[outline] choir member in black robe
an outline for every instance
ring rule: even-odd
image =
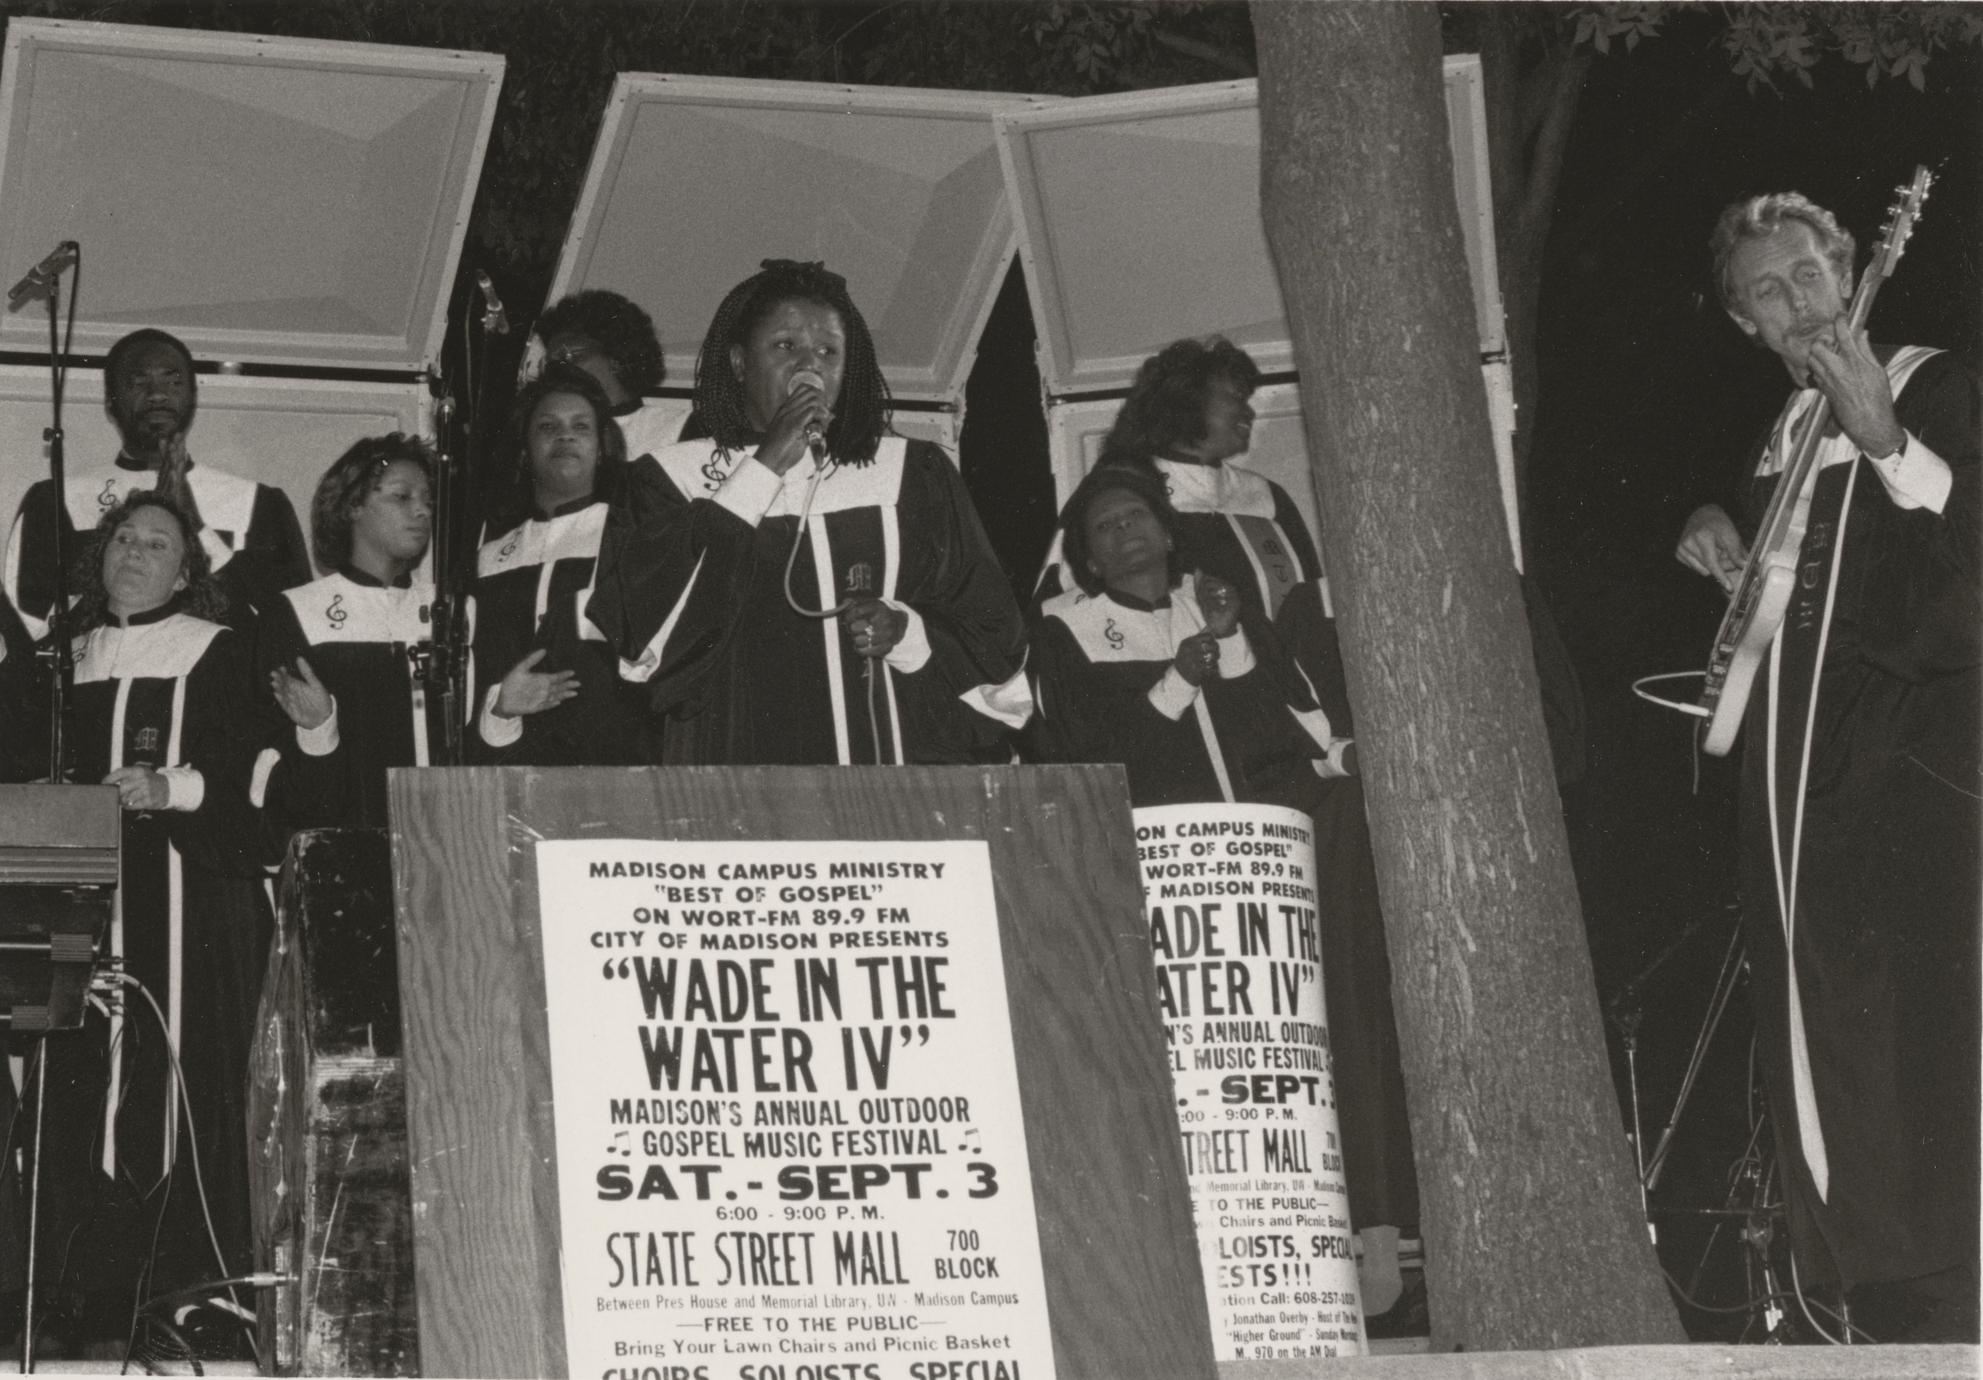
[[[1739,201],[1725,211],[1712,241],[1723,304],[1740,329],[1780,358],[1803,394],[1765,445],[1749,485],[1749,536],[1780,475],[1791,432],[1823,395],[1839,427],[1823,444],[1790,606],[1752,694],[1744,724],[1741,809],[1743,905],[1762,1062],[1801,1281],[1851,1288],[1861,1324],[1883,1340],[1977,1340],[1979,860],[1983,791],[1983,513],[1978,512],[1983,409],[1976,375],[1949,355],[1915,347],[1876,350],[1849,324],[1854,242],[1830,213],[1792,192]],[[1743,532],[1722,507],[1708,504],[1688,518],[1677,556],[1734,589],[1748,559]]]
[[[598,550],[611,498],[624,489],[627,466],[624,444],[605,394],[589,372],[554,363],[519,394],[512,416],[510,448],[517,474],[509,516],[480,550],[475,587],[474,662],[489,685],[477,710],[478,757],[506,763],[541,765],[630,764],[643,759],[644,695],[618,676],[617,657],[582,611],[592,593]]]
[[[226,604],[186,515],[165,495],[142,491],[110,510],[78,560],[69,780],[113,783],[124,807],[121,870],[108,950],[123,957],[128,979],[121,1007],[91,1009],[83,1031],[53,1034],[44,1041],[48,1078],[43,1147],[40,1282],[74,1328],[85,1342],[124,1341],[140,1299],[246,1271],[252,1265],[247,1193],[246,1073],[270,924],[248,790],[252,743],[239,729],[252,714],[252,661],[240,635],[214,621]]]
[[[1036,739],[1042,761],[1123,763],[1136,806],[1224,800],[1280,804],[1314,814],[1325,792],[1323,781],[1352,774],[1354,745],[1335,734],[1257,612],[1246,609],[1233,586],[1202,571],[1180,581],[1175,519],[1158,480],[1142,471],[1117,468],[1093,471],[1072,496],[1063,517],[1063,546],[1070,569],[1082,572],[1080,587],[1047,600],[1031,631],[1028,668],[1036,709]]]
[[[696,378],[696,408],[713,439],[679,443],[634,464],[628,500],[615,506],[602,548],[597,592],[586,612],[618,650],[623,677],[648,687],[653,710],[666,715],[661,760],[680,764],[848,764],[967,761],[990,748],[1004,728],[994,690],[1014,681],[1023,649],[1023,624],[959,477],[937,447],[885,435],[888,397],[868,330],[839,277],[816,265],[772,261],[726,297],[704,341]]]
[[[1376,1313],[1398,1296],[1397,1243],[1416,1235],[1417,1197],[1382,922],[1352,742],[1315,696],[1263,612],[1215,575],[1179,580],[1186,544],[1159,477],[1140,467],[1098,467],[1079,485],[1063,513],[1061,536],[1069,570],[1082,573],[1081,587],[1046,600],[1033,624],[1028,666],[1037,712],[1026,739],[1028,755],[1044,761],[1120,761],[1126,769],[1134,805],[1231,800],[1285,805],[1308,812],[1314,825],[1325,991],[1339,1100],[1345,1176],[1354,1225],[1363,1235]],[[1202,604],[1207,583],[1233,608],[1225,615]]]
[[[20,782],[43,778],[48,774],[48,735],[46,722],[35,717],[34,696],[39,673],[34,654],[34,641],[4,591],[0,589],[0,782]]]
[[[193,360],[186,346],[167,332],[147,328],[132,332],[112,346],[105,369],[105,407],[122,437],[122,447],[112,463],[66,469],[64,503],[56,504],[51,480],[38,480],[24,495],[10,535],[5,565],[5,591],[36,638],[46,634],[48,610],[55,597],[54,527],[57,520],[67,524],[69,549],[133,489],[163,488],[195,518],[200,540],[230,600],[229,619],[239,623],[268,606],[280,591],[308,581],[312,573],[297,519],[285,492],[187,458],[187,434],[196,412],[197,386]]]
[[[386,827],[387,771],[392,766],[431,766],[435,747],[443,741],[439,694],[430,693],[422,677],[431,643],[432,583],[418,574],[432,534],[432,452],[416,437],[394,433],[358,441],[325,472],[312,499],[312,534],[316,558],[333,573],[288,592],[266,620],[261,641],[271,692],[295,727],[280,737],[280,759],[265,785],[267,808],[279,827]]]
[[[545,310],[536,323],[521,371],[523,384],[534,381],[548,364],[565,364],[589,373],[605,392],[631,459],[654,454],[680,438],[685,418],[681,406],[666,400],[649,400],[643,395],[660,384],[664,376],[664,355],[649,314],[622,294],[604,289],[589,289],[563,298]]]
[[[1247,353],[1223,338],[1178,340],[1144,362],[1103,445],[1097,465],[1127,465],[1162,477],[1177,517],[1177,538],[1186,568],[1206,571],[1236,588],[1248,606],[1278,619],[1285,599],[1301,584],[1321,580],[1320,562],[1305,522],[1282,486],[1234,462],[1249,449],[1254,413],[1249,400],[1259,383],[1260,371]],[[1038,594],[1043,599],[1072,586],[1058,555],[1053,554],[1041,579]]]
[[[1235,588],[1245,609],[1267,620],[1311,697],[1339,735],[1352,734],[1347,687],[1328,588],[1308,526],[1283,487],[1237,463],[1250,446],[1259,369],[1246,351],[1217,336],[1175,341],[1144,362],[1102,447],[1096,468],[1122,467],[1160,479],[1176,516],[1174,530],[1180,567],[1205,571]],[[1334,786],[1315,819],[1318,872],[1325,894],[1340,877],[1346,889],[1323,904],[1325,996],[1337,1036],[1337,1077],[1344,1090],[1345,1168],[1353,1217],[1365,1240],[1365,1262],[1390,1261],[1390,1236],[1371,1229],[1396,1226],[1405,1240],[1417,1235],[1418,1199],[1390,994],[1391,973],[1374,886],[1360,783]],[[1397,1276],[1386,1263],[1381,1282],[1366,1284],[1367,1299],[1380,1312]],[[1062,563],[1051,555],[1039,589],[1043,596],[1067,583]]]

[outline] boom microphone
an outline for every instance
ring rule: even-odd
[[[38,300],[47,296],[51,285],[59,274],[72,266],[78,261],[80,250],[78,242],[72,240],[62,242],[8,291],[8,309],[13,312],[30,300]]]
[[[491,279],[487,272],[478,270],[476,274],[477,285],[484,301],[484,310],[481,321],[484,332],[500,335],[508,335],[511,328],[503,305],[496,293]]]

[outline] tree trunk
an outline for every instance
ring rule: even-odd
[[[1647,1236],[1616,1099],[1544,730],[1523,608],[1502,525],[1444,122],[1437,10],[1426,4],[1257,4],[1264,217],[1293,331],[1323,538],[1361,746],[1421,1189],[1435,1348],[1513,1349],[1683,1341]]]

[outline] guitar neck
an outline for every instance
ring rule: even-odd
[[[1785,462],[1781,476],[1759,529],[1758,548],[1774,547],[1776,537],[1789,522],[1800,492],[1816,459],[1821,442],[1833,416],[1829,398],[1821,394],[1811,408]],[[1847,329],[1855,334],[1864,327],[1885,276],[1870,266],[1860,279],[1846,314]],[[1787,424],[1801,394],[1793,392],[1770,435],[1777,436]]]

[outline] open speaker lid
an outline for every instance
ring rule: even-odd
[[[1294,369],[1291,336],[1261,222],[1257,82],[1245,80],[1069,100],[1042,109],[1001,112],[996,121],[1040,343],[1040,366],[1047,391],[1056,396],[1127,389],[1141,361],[1174,339],[1224,333],[1271,373]],[[1484,356],[1504,349],[1502,308],[1496,268],[1479,58],[1462,55],[1445,58],[1446,105],[1455,162],[1455,183]]]
[[[586,181],[551,288],[551,299],[592,286],[621,292],[651,313],[663,346],[669,387],[689,387],[702,338],[724,294],[770,257],[822,262],[843,277],[875,336],[881,369],[897,399],[953,403],[960,399],[979,336],[1013,252],[1011,219],[992,128],[993,112],[1045,106],[1047,97],[651,74],[621,74],[608,103]]]
[[[8,24],[0,84],[0,274],[11,283],[66,239],[82,244],[74,345],[95,354],[138,325],[161,327],[183,338],[199,358],[267,364],[417,371],[439,355],[448,300],[505,67],[498,56],[442,50],[15,17]],[[34,303],[0,317],[0,350],[46,350],[46,309]]]

